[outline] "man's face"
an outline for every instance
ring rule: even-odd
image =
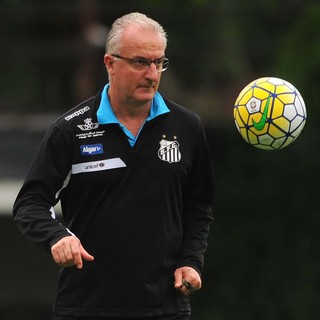
[[[159,86],[161,76],[161,72],[158,72],[154,63],[151,63],[150,67],[140,70],[136,70],[128,60],[112,57],[108,59],[112,59],[112,63],[107,64],[110,80],[110,88],[117,96],[122,102],[139,105],[143,104],[152,100]],[[152,60],[163,58],[165,54],[165,47],[163,40],[159,34],[153,31],[149,30],[148,31],[142,30],[136,26],[130,26],[125,31],[122,40],[121,52],[119,52],[119,56],[131,59],[138,58],[144,58]]]

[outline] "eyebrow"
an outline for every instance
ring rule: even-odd
[[[162,56],[158,58],[152,59],[151,59],[141,56],[135,56],[131,59],[138,59],[153,60],[159,60],[165,58],[165,55]]]

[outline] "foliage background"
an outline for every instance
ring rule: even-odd
[[[320,5],[318,1],[292,0],[156,0],[133,1],[89,0],[76,1],[1,0],[0,5],[1,25],[0,76],[0,148],[3,152],[0,164],[0,180],[22,179],[35,149],[50,121],[82,100],[96,93],[107,80],[102,60],[104,40],[108,29],[115,18],[132,11],[141,11],[158,20],[167,30],[169,37],[167,55],[170,59],[170,69],[163,74],[161,93],[197,112],[205,123],[215,166],[217,190],[215,204],[215,220],[211,232],[203,277],[204,288],[192,296],[193,320],[315,320],[320,318],[319,295],[319,214],[318,210],[319,152],[318,120],[319,116],[320,44]],[[247,83],[261,76],[275,76],[288,80],[298,88],[305,100],[308,113],[307,125],[298,140],[284,150],[271,152],[255,149],[245,143],[236,131],[232,116],[233,104],[239,92]],[[0,315],[1,320],[22,319],[49,319],[58,270],[41,250],[26,242],[17,231],[9,216],[4,214],[0,219],[0,249],[5,261],[1,264]]]

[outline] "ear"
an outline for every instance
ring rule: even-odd
[[[104,57],[104,63],[109,74],[112,74],[114,71],[114,60],[112,56],[108,54],[105,54]]]

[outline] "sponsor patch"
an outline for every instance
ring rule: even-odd
[[[91,131],[79,134],[76,134],[76,137],[79,139],[84,139],[96,137],[100,137],[104,135],[105,131],[106,130],[103,130],[99,131]]]
[[[89,106],[85,106],[85,107],[65,117],[65,120],[68,121],[75,117],[79,116],[90,110],[90,107]]]
[[[76,126],[79,128],[83,131],[89,131],[95,129],[96,129],[100,126],[99,125],[98,123],[94,123],[92,122],[92,118],[88,118],[84,119],[84,124],[78,125]]]
[[[111,158],[113,159],[108,159],[104,160],[89,162],[74,164],[72,166],[71,173],[74,174],[78,174],[92,172],[108,170],[126,167],[126,164],[119,158]]]
[[[103,152],[103,145],[101,144],[90,144],[88,145],[84,145],[80,146],[81,155],[84,156],[93,155],[102,154]]]

